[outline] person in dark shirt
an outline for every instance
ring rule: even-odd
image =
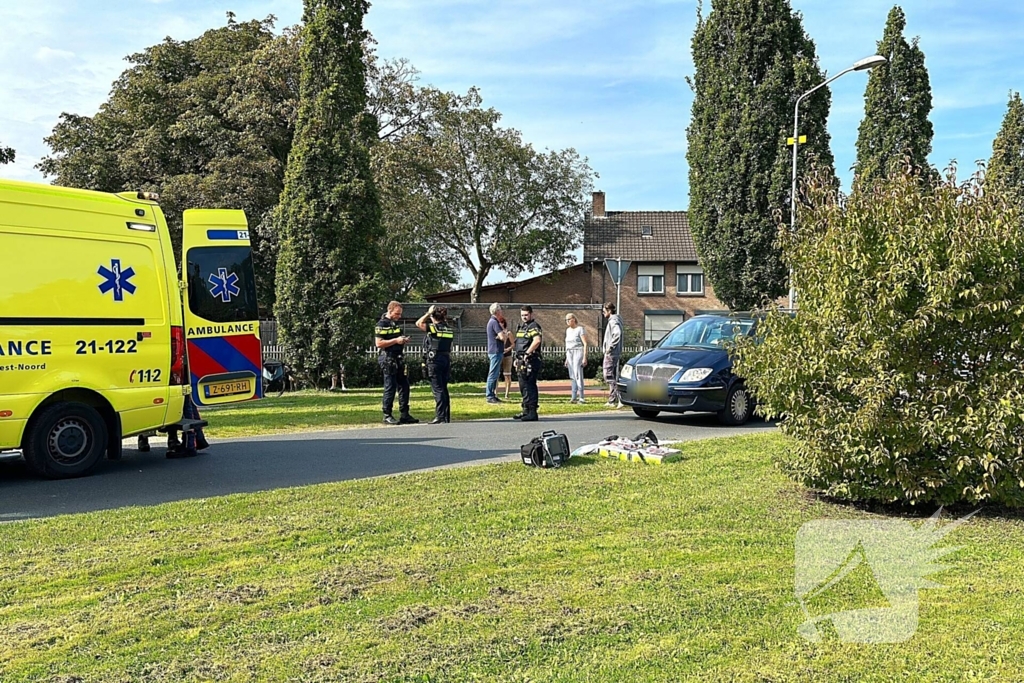
[[[392,301],[388,304],[387,311],[378,322],[375,328],[375,346],[379,350],[378,363],[381,368],[384,380],[384,390],[382,404],[384,423],[390,425],[419,423],[418,419],[412,417],[409,411],[410,387],[403,353],[405,344],[410,340],[409,336],[403,335],[401,327],[398,323],[402,316],[403,308],[399,301]],[[396,420],[392,414],[394,399],[397,392],[401,416]]]
[[[447,320],[447,309],[443,307],[436,307],[432,305],[424,315],[416,323],[418,328],[427,333],[428,350],[426,356],[427,374],[430,380],[432,391],[435,401],[435,418],[428,424],[450,423],[451,417],[450,395],[448,388],[451,367],[450,356],[454,333]]]
[[[504,336],[504,346],[501,365],[501,372],[504,379],[504,400],[509,400],[509,395],[511,387],[514,346],[514,335],[509,331],[507,322],[503,315],[499,311],[498,320]]]
[[[534,319],[531,305],[523,305],[520,312],[521,322],[515,335],[515,362],[522,399],[522,412],[512,418],[524,421],[538,421],[539,396],[537,383],[542,366],[541,355],[542,333],[541,327]]]

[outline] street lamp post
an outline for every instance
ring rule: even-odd
[[[619,258],[605,258],[605,264],[612,278],[617,290],[616,297],[616,313],[621,314],[621,282],[624,277],[625,272],[629,269],[632,261]]]
[[[851,66],[800,95],[796,101],[794,108],[794,121],[793,144],[791,202],[791,232],[795,234],[796,226],[797,180],[797,170],[798,148],[800,143],[798,129],[799,106],[802,100],[819,89],[826,86],[844,75],[853,71],[867,70],[886,62],[886,58],[879,55],[874,55],[856,62]],[[790,268],[789,309],[793,310],[795,306],[795,289],[793,279],[793,272]]]
[[[623,275],[621,266],[622,258],[616,259],[618,266],[617,264],[618,275],[616,279],[616,287],[617,291],[616,300],[616,313],[620,314],[621,306],[621,282]]]

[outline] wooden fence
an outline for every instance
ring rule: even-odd
[[[283,361],[285,356],[284,349],[279,343],[278,336],[278,323],[274,320],[260,320],[260,331],[263,360],[279,360]]]

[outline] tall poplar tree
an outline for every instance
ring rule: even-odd
[[[370,38],[362,23],[369,4],[366,0],[306,0],[300,63],[299,111],[282,194],[274,219],[279,242],[276,313],[290,361],[316,382],[335,372],[345,359],[367,346],[381,298],[381,209],[371,171],[369,149],[378,134],[376,118],[367,113],[367,86],[363,46]]]
[[[871,182],[901,172],[905,163],[909,161],[913,168],[932,175],[927,158],[931,150],[933,129],[928,117],[932,107],[931,89],[923,54],[916,37],[909,44],[904,36],[906,17],[900,6],[894,6],[889,12],[882,38],[878,45],[877,53],[889,60],[871,70],[865,94],[865,116],[859,128],[855,174],[857,183]]]
[[[785,143],[792,132],[795,98],[826,79],[818,65],[814,43],[803,29],[801,16],[793,11],[788,0],[712,0],[710,14],[699,17],[692,43],[695,71],[690,83],[695,93],[690,126],[687,131],[690,193],[689,220],[699,257],[718,298],[732,309],[749,309],[782,295],[789,285],[777,238],[780,218],[788,223],[791,176],[791,150]],[[834,177],[826,123],[830,105],[830,92],[824,87],[800,103],[800,135],[807,135],[807,143],[799,147],[801,176],[817,165]]]
[[[993,143],[993,153],[987,168],[986,181],[986,192],[996,192],[1001,193],[1014,204],[1024,210],[1024,104],[1018,91],[1011,95],[1001,127]]]

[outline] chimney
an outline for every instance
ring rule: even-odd
[[[605,193],[601,191],[596,191],[592,193],[592,216],[595,218],[606,218],[605,207]]]

